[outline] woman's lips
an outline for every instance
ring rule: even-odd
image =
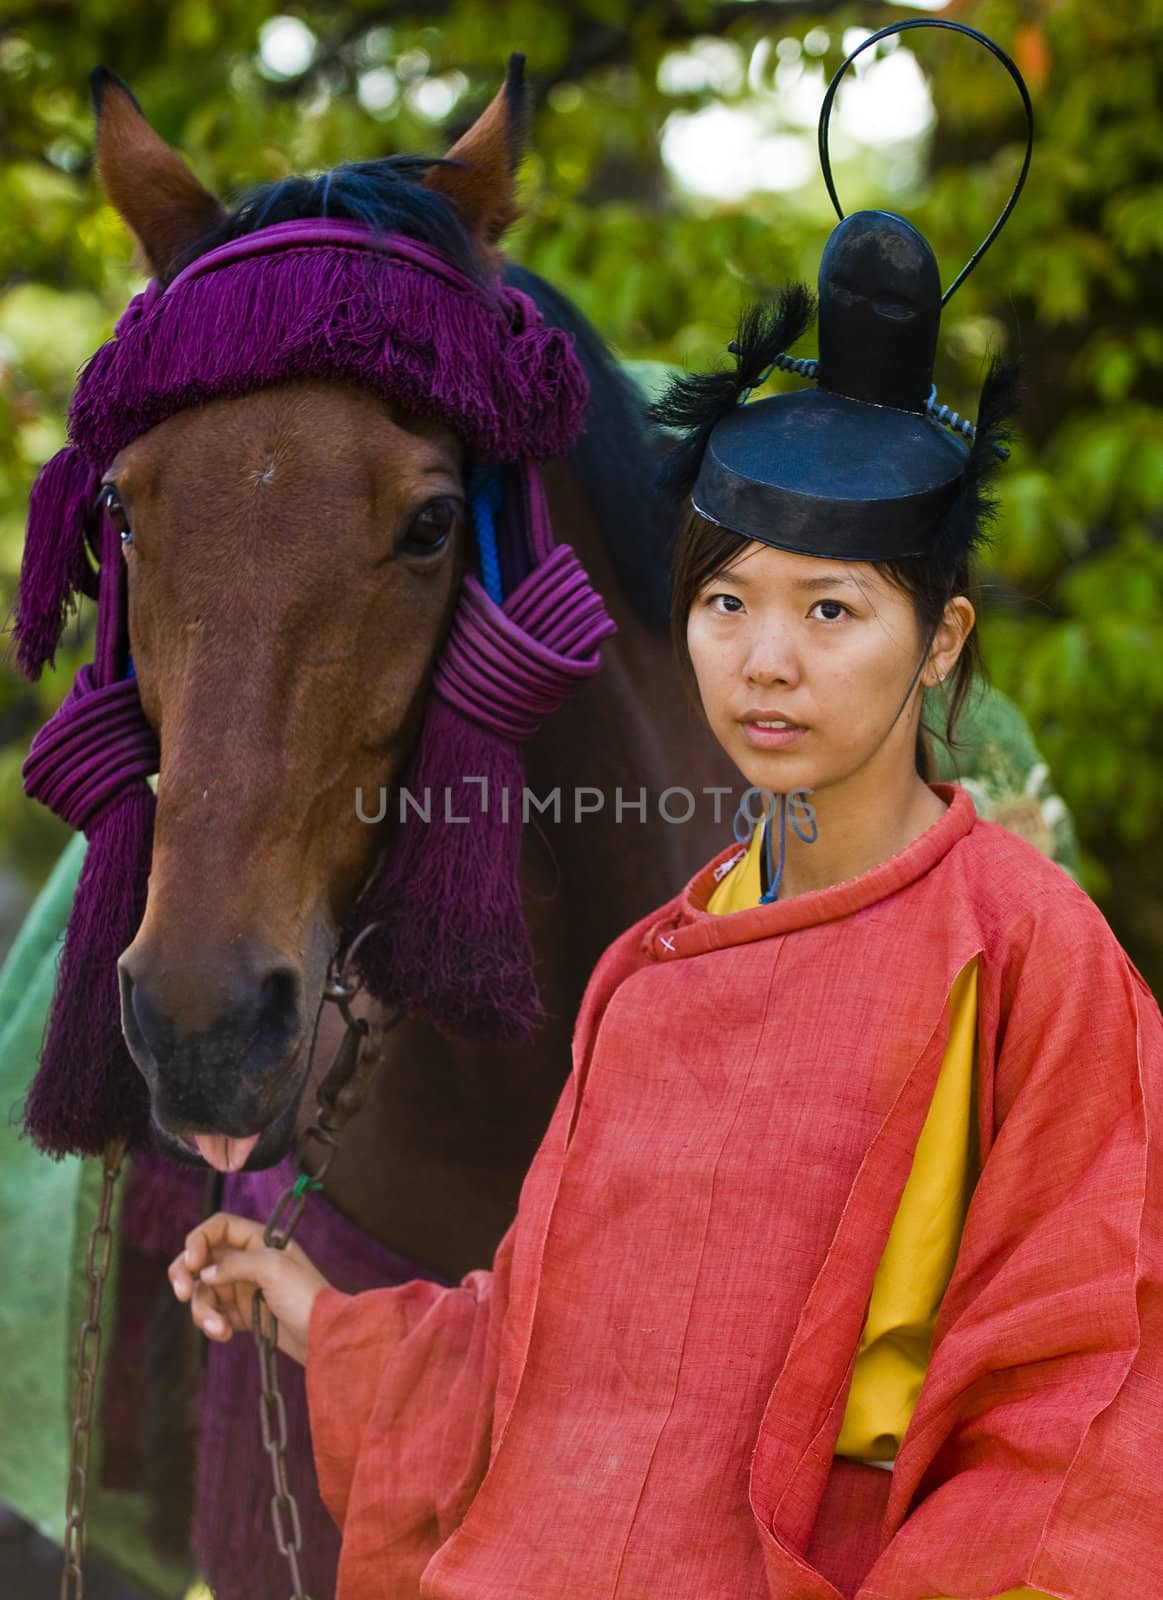
[[[753,721],[741,723],[746,742],[754,749],[782,749],[794,744],[805,735],[808,730],[804,726],[795,725],[784,728],[763,727]]]

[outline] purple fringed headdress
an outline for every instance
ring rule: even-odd
[[[33,678],[53,659],[69,609],[81,592],[98,598],[98,647],[61,708],[37,736],[25,766],[25,789],[90,839],[65,940],[53,1008],[24,1120],[35,1143],[52,1154],[97,1154],[116,1136],[140,1143],[149,1128],[146,1091],[121,1035],[116,962],[141,923],[151,855],[154,801],[146,779],[161,759],[156,738],[143,714],[130,664],[124,570],[117,531],[94,505],[101,477],[119,448],[175,413],[214,398],[308,377],[346,379],[454,430],[482,464],[469,486],[483,576],[467,576],[413,761],[404,781],[411,793],[473,799],[477,827],[413,821],[394,830],[342,942],[372,919],[383,925],[359,950],[368,991],[453,1032],[507,1036],[528,1033],[540,1014],[520,887],[522,740],[599,666],[599,645],[615,628],[571,549],[554,545],[535,462],[566,453],[581,430],[589,387],[567,332],[544,325],[535,304],[516,288],[475,282],[428,245],[349,221],[307,220],[276,224],[207,252],[165,286],[151,281],[83,371],[69,411],[69,445],[46,465],[33,488],[14,630],[20,667]]]

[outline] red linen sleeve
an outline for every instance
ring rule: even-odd
[[[994,966],[991,994],[982,998],[981,1054],[987,1153],[937,1327],[931,1364],[896,1466],[888,1526],[896,1530],[860,1592],[860,1600],[922,1600],[923,1596],[991,1596],[1023,1585],[1068,1600],[1155,1600],[1163,1583],[1162,1507],[1156,1466],[1163,1449],[1163,1115],[1163,1020],[1149,990],[1082,891],[1058,884],[1024,915]]]
[[[421,1281],[349,1296],[327,1288],[317,1297],[309,1325],[306,1378],[313,1449],[322,1498],[343,1533],[342,1586],[358,1594],[361,1573],[380,1585],[388,1573],[418,1573],[460,1522],[488,1466],[497,1371],[499,1334],[505,1311],[515,1222],[497,1249],[493,1270],[472,1272],[455,1288]]]

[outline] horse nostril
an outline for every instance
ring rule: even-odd
[[[256,1034],[260,1038],[283,1039],[297,1029],[299,985],[297,974],[290,968],[278,968],[269,973],[261,983]]]
[[[300,1029],[300,980],[294,968],[278,967],[270,970],[251,991],[249,1004],[236,1015],[236,1035],[241,1045],[241,1053],[236,1059],[245,1079],[257,1084],[282,1064]]]
[[[139,1060],[143,1057],[159,1068],[165,1066],[172,1057],[175,1046],[175,1032],[172,1022],[150,998],[148,988],[136,982],[122,969],[123,1015],[127,1040],[133,1053]]]

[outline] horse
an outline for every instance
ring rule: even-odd
[[[162,740],[153,849],[144,919],[121,961],[125,1036],[151,1087],[156,1138],[177,1160],[190,1160],[190,1128],[213,1155],[243,1142],[250,1171],[277,1161],[312,1108],[307,1061],[329,955],[378,849],[377,831],[358,818],[354,792],[394,791],[415,740],[433,668],[470,555],[463,515],[463,448],[447,429],[353,388],[309,379],[213,402],[171,417],[122,450],[105,475],[117,515],[132,511],[136,550],[129,571],[129,634],[142,705]],[[641,825],[604,807],[580,824],[569,817],[524,830],[521,876],[546,1021],[522,1043],[456,1038],[410,1018],[389,1033],[371,1092],[327,1177],[327,1198],[355,1223],[408,1257],[455,1275],[487,1259],[512,1215],[522,1176],[568,1070],[571,1026],[586,976],[609,939],[668,894],[721,840],[706,806],[688,826]],[[573,458],[544,471],[554,529],[576,549],[618,626],[599,675],[542,727],[526,748],[526,782],[533,793],[727,785],[733,780],[699,720],[684,708],[663,634],[669,508],[651,487],[652,457],[635,398],[580,313],[531,274],[509,272],[575,337],[592,385],[588,432]],[[231,219],[148,124],[130,94],[111,76],[99,81],[96,158],[104,189],[160,277],[256,222],[345,213],[435,246],[475,273],[499,270],[499,238],[515,211],[513,183],[522,141],[520,68],[514,65],[500,93],[439,164],[398,157],[279,184]],[[449,523],[439,562],[419,576],[389,552],[382,530],[404,527],[419,513]],[[267,1043],[261,1070],[238,1072],[245,1028]],[[322,1018],[313,1058],[327,1061],[337,1018]]]
[[[351,385],[306,378],[211,401],[173,414],[120,450],[102,479],[106,511],[127,533],[129,643],[140,700],[161,747],[148,893],[139,929],[119,961],[125,1043],[149,1087],[153,1141],[172,1161],[237,1177],[277,1166],[314,1115],[314,1093],[343,1025],[321,999],[330,959],[392,828],[363,821],[356,795],[396,794],[419,735],[437,661],[474,554],[464,509],[467,451],[448,427]],[[515,57],[501,91],[441,161],[389,156],[267,186],[228,213],[149,124],[126,85],[100,69],[94,76],[97,168],[104,191],[162,283],[225,239],[294,218],[348,217],[438,250],[465,274],[517,284],[573,340],[591,386],[585,433],[570,455],[541,468],[554,531],[576,551],[618,628],[602,647],[602,670],[538,729],[524,748],[525,783],[534,796],[563,795],[563,809],[522,830],[521,885],[544,1017],[528,1039],[465,1037],[409,1015],[387,1032],[371,1087],[325,1178],[325,1213],[426,1272],[453,1279],[486,1261],[514,1215],[521,1182],[569,1068],[572,1027],[586,979],[605,945],[678,887],[722,843],[738,778],[681,692],[666,635],[669,549],[676,509],[655,486],[655,452],[638,395],[579,311],[541,279],[503,260],[500,239],[516,213],[514,183],[525,137],[520,62]],[[683,823],[646,811],[668,787],[716,797]],[[411,531],[425,548],[421,562],[406,548]]]

